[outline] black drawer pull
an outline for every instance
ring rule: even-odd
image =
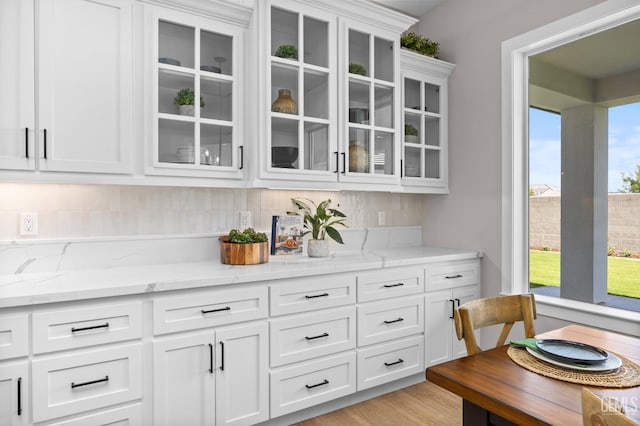
[[[404,286],[404,283],[400,282],[399,283],[393,284],[386,284],[382,287],[389,288],[403,286]]]
[[[47,159],[47,129],[44,129],[43,134],[44,132],[44,142],[43,146],[44,150],[44,159]]]
[[[403,363],[404,361],[403,359],[399,358],[397,361],[389,363],[385,362],[384,365],[388,367],[391,366]]]
[[[404,321],[404,319],[400,317],[394,320],[385,320],[384,322],[385,324],[389,324],[399,322]]]
[[[455,274],[457,275],[445,276],[446,279],[452,279],[461,278],[464,276],[460,274]]]
[[[450,319],[454,319],[455,311],[455,301],[453,299],[449,299],[449,302],[451,302],[451,315],[449,317]]]
[[[21,383],[22,379],[20,376],[17,380],[17,414],[19,417],[22,413],[22,409],[21,388]]]
[[[77,383],[77,384],[73,382],[71,384],[71,389],[75,388],[90,385],[109,381],[109,376],[105,376],[104,378],[86,382],[81,383]]]
[[[109,327],[109,323],[108,322],[100,325],[84,327],[77,327],[79,328],[72,327],[71,330],[72,333],[102,328],[107,328]]]
[[[25,128],[25,156],[28,160],[29,159],[29,127]]]
[[[315,295],[310,295],[312,296],[306,295],[305,296],[306,299],[310,299],[322,297],[326,297],[329,296],[329,293],[325,293],[327,292],[321,294]]]
[[[329,384],[329,381],[326,379],[324,379],[323,382],[318,383],[313,385],[305,385],[306,388],[309,389],[315,388],[321,386]]]
[[[226,311],[230,311],[231,309],[231,307],[227,306],[227,307],[215,309],[209,310],[201,310],[201,313],[204,314],[216,312]]]
[[[318,339],[319,338],[327,337],[330,335],[326,332],[320,335],[314,336],[308,337],[310,336],[305,336],[305,339],[310,340]]]

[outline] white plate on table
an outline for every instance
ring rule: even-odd
[[[600,364],[588,365],[578,365],[570,363],[566,363],[554,360],[546,356],[527,347],[526,350],[533,356],[543,361],[559,367],[581,371],[602,372],[617,369],[622,365],[622,360],[613,354],[608,352],[609,357],[606,361]]]

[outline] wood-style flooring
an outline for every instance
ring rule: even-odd
[[[329,426],[386,425],[390,426],[419,425],[455,426],[462,425],[462,399],[432,383],[427,381],[332,412],[298,423],[297,426]]]

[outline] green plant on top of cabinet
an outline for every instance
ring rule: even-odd
[[[146,173],[179,176],[201,176],[238,179],[243,178],[242,122],[241,118],[242,56],[239,50],[243,42],[244,28],[193,13],[183,13],[178,11],[148,6],[152,31],[148,75],[151,82],[152,109],[149,113],[153,118],[148,130],[149,144]]]
[[[41,0],[35,1],[8,0],[0,2],[0,14],[4,19],[0,31],[0,38],[17,42],[8,45],[0,57],[0,68],[3,76],[0,87],[5,99],[0,114],[0,169],[100,173],[131,173],[132,157],[132,24],[133,1],[99,0]],[[38,127],[34,126],[36,110],[38,117]]]
[[[448,77],[455,67],[451,64],[402,49],[401,55],[403,106],[403,121],[404,127],[402,157],[402,186],[409,192],[448,193],[448,142],[447,97]]]

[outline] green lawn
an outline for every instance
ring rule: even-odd
[[[617,257],[608,257],[608,293],[615,295],[640,298],[640,260]],[[556,252],[535,251],[530,250],[530,284],[531,288],[542,286],[560,286],[560,253]]]

